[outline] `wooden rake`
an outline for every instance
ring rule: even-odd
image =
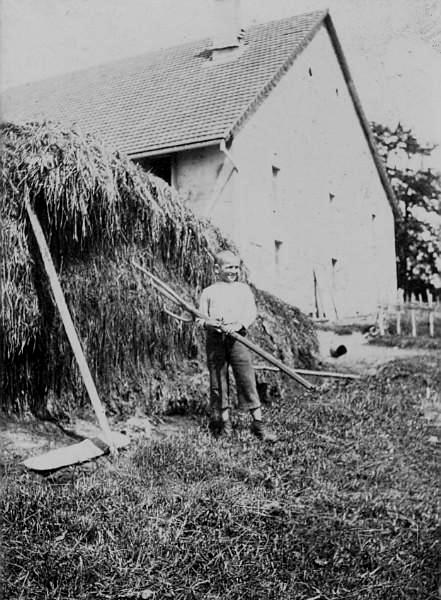
[[[219,324],[219,330],[241,343],[258,355],[289,376],[308,390],[312,391],[318,388],[308,381],[291,368],[246,338],[235,332],[229,332]],[[133,266],[145,274],[149,279],[151,285],[165,297],[177,304],[195,317],[206,322],[209,321],[209,317],[201,312],[177,294],[173,289],[144,267],[132,259]]]

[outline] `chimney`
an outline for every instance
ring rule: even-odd
[[[239,48],[241,31],[240,24],[240,0],[211,0],[212,4],[213,24],[214,35],[213,36],[212,59],[216,59],[227,55],[231,57],[236,54],[235,49]]]

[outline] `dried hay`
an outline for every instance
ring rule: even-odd
[[[36,245],[28,225],[23,200],[28,197],[43,227],[67,300],[100,391],[116,399],[138,394],[160,404],[167,404],[165,387],[185,358],[193,358],[201,351],[201,337],[192,326],[175,321],[162,311],[162,301],[154,291],[145,288],[130,266],[132,256],[153,268],[193,302],[213,277],[213,251],[230,246],[217,230],[188,210],[165,182],[145,172],[126,157],[107,149],[97,140],[74,129],[69,131],[49,122],[23,125],[2,124],[3,154],[0,179],[3,193],[0,202],[1,301],[0,314],[0,409],[19,411],[29,407],[36,413],[45,411],[48,396],[69,397],[76,406],[82,385],[48,286]],[[290,329],[311,361],[315,342],[306,318],[302,317],[297,327]]]

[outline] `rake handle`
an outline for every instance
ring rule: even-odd
[[[269,362],[275,366],[281,371],[288,375],[307,389],[310,390],[315,390],[317,386],[315,386],[302,377],[294,370],[264,350],[254,343],[235,332],[229,333],[229,334],[229,335]]]
[[[315,390],[316,387],[298,374],[295,370],[289,367],[255,344],[246,338],[235,332],[227,332],[220,324],[219,329],[237,341],[241,343],[276,367],[309,390]],[[208,317],[182,298],[171,288],[156,276],[139,264],[132,260],[133,265],[147,275],[153,283],[154,287],[172,299],[196,317],[205,321],[209,321]]]

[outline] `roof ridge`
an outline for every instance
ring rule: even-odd
[[[142,156],[153,155],[162,149],[184,147],[215,139],[220,141],[237,129],[260,103],[307,44],[326,15],[328,11],[313,11],[247,27],[243,42],[243,51],[225,62],[209,61],[211,42],[209,37],[166,48],[158,49],[53,77],[9,89],[2,98],[2,117],[13,122],[47,119],[65,124],[76,123],[83,129],[100,136],[106,143],[130,155]]]
[[[317,10],[300,13],[289,16],[276,19],[272,19],[271,21],[266,21],[261,23],[257,23],[252,26],[251,29],[255,29],[282,22],[283,21],[290,21],[302,17],[309,18],[315,15],[324,17],[329,13],[329,9],[320,9],[322,10]]]
[[[151,56],[175,49],[183,48],[187,46],[191,47],[192,46],[210,39],[211,38],[206,37],[196,40],[190,41],[175,45],[161,48],[157,48],[141,52],[138,54],[117,58],[110,61],[102,62],[86,67],[80,68],[70,71],[52,75],[38,80],[33,80],[14,86],[5,89],[0,95],[0,97],[7,92],[16,92],[26,88],[40,84],[49,83],[60,79],[93,72],[108,67],[140,59],[147,56]]]
[[[98,71],[107,67],[138,60],[146,57],[181,49],[188,47],[205,45],[208,48],[213,38],[212,34],[203,37],[173,45],[155,48],[132,55],[120,57],[109,61],[99,63],[70,71],[52,75],[41,79],[33,80],[7,88],[1,92],[0,97],[10,92],[15,93],[23,89],[42,84],[46,84],[58,80],[82,74],[93,73],[93,71]],[[263,29],[275,24],[300,18],[300,17],[309,18],[315,15],[320,15],[323,19],[328,13],[328,9],[317,11],[311,11],[260,23],[256,23],[245,29],[246,34],[251,33],[259,29]]]

